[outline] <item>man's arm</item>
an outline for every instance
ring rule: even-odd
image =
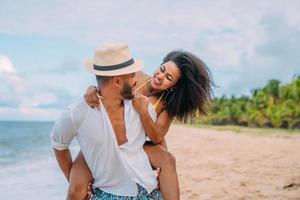
[[[69,180],[69,176],[72,165],[72,159],[71,154],[69,150],[69,146],[71,142],[76,135],[76,129],[71,116],[71,111],[72,110],[68,109],[62,113],[56,121],[52,130],[51,135],[51,144],[54,150],[57,161],[59,165],[59,166],[67,179],[68,180]]]
[[[71,171],[72,163],[73,163],[71,155],[69,149],[62,150],[58,150],[54,149],[56,158],[60,168],[64,174],[68,181],[69,181],[70,169]]]

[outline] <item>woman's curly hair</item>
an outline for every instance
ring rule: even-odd
[[[166,109],[168,113],[171,117],[176,117],[180,121],[186,121],[189,115],[193,117],[196,112],[206,115],[206,111],[205,107],[205,103],[212,100],[212,90],[213,82],[210,71],[203,61],[199,58],[191,53],[184,51],[180,50],[176,50],[169,53],[164,57],[163,62],[173,61],[177,66],[180,70],[181,74],[180,78],[173,88],[168,90],[166,96],[165,94]]]

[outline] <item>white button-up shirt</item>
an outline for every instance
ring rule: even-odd
[[[152,169],[148,158],[143,148],[146,139],[146,135],[138,114],[133,107],[131,100],[124,100],[124,115],[125,125],[128,142],[118,146],[110,120],[102,103],[99,111],[90,108],[84,100],[72,105],[65,110],[56,121],[51,134],[51,141],[52,147],[58,150],[62,150],[67,149],[74,137],[76,137],[86,161],[92,173],[94,179],[93,188],[98,187],[104,191],[113,194],[123,196],[137,196],[137,183],[143,186],[149,193],[155,189],[157,185],[156,176]],[[151,115],[154,121],[156,116]]]

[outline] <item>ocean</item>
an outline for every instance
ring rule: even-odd
[[[17,199],[33,200],[37,199],[50,200],[56,200],[65,199],[67,190],[68,184],[56,161],[54,153],[50,143],[49,137],[54,122],[38,122],[6,121],[0,121],[0,199]],[[79,148],[75,140],[70,149],[74,159],[79,150]]]

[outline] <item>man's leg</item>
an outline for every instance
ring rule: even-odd
[[[176,169],[176,163],[175,158],[173,155],[160,145],[146,144],[145,143],[144,148],[144,149],[148,156],[150,161],[151,165],[156,168],[160,168],[159,180],[160,190],[163,196],[163,200],[179,200],[179,187],[177,174]]]
[[[88,166],[85,160],[81,151],[80,151],[78,155],[72,165],[71,172],[70,170],[69,186],[67,200],[82,200],[86,199],[88,190],[88,186],[90,182],[91,184],[92,179],[92,175]]]

